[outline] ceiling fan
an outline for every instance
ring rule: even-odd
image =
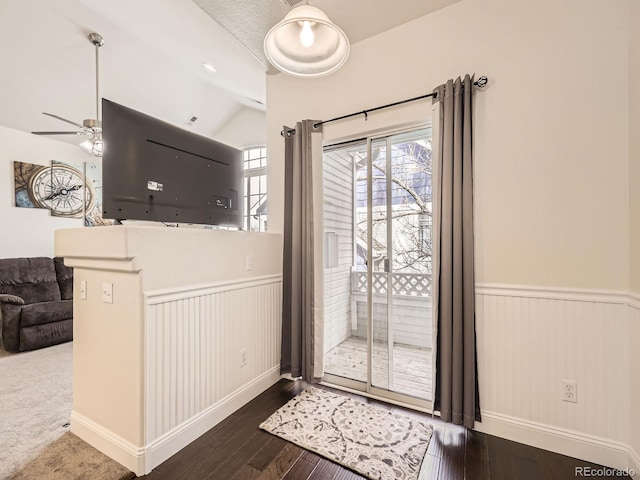
[[[69,120],[54,114],[43,112],[43,114],[57,119],[75,126],[80,130],[72,131],[38,131],[30,133],[38,135],[91,135],[91,138],[84,140],[79,145],[83,150],[97,157],[102,157],[103,152],[102,127],[102,123],[99,119],[99,49],[104,43],[103,37],[96,33],[90,33],[88,38],[95,47],[96,71],[96,119],[84,119],[82,124]]]

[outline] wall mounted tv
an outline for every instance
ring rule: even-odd
[[[206,137],[185,130],[103,98],[102,102],[104,150],[102,163],[103,173],[103,217],[120,220],[137,219],[173,223],[188,223],[242,227],[242,196],[243,176],[241,151]]]

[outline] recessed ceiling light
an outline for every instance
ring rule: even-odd
[[[204,68],[208,70],[209,71],[213,72],[217,72],[217,71],[216,67],[211,64],[207,63],[203,63]]]

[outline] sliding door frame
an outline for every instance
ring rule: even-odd
[[[393,327],[392,323],[393,303],[393,292],[391,278],[393,268],[391,259],[388,255],[392,255],[392,221],[388,218],[392,208],[392,199],[390,194],[391,172],[391,137],[400,134],[422,129],[431,128],[433,137],[434,127],[432,123],[416,123],[403,128],[378,131],[373,134],[363,134],[324,145],[323,149],[362,142],[366,142],[367,154],[367,276],[367,375],[366,382],[347,378],[328,373],[324,373],[321,384],[401,406],[433,414],[433,400],[426,400],[392,391],[393,385]],[[373,240],[373,174],[372,143],[381,139],[386,139],[386,167],[387,173],[386,177],[387,229],[386,233],[388,262],[389,266],[385,271],[387,278],[388,354],[388,378],[389,390],[374,386],[372,382],[373,327],[373,253],[371,247]],[[435,364],[432,357],[432,379],[435,379]],[[432,348],[432,355],[435,350],[435,336]],[[431,311],[435,313],[435,307]],[[432,178],[434,174],[432,169]]]

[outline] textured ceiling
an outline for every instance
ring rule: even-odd
[[[253,55],[259,60],[266,70],[269,66],[262,47],[264,38],[269,29],[286,15],[290,7],[279,0],[257,0],[243,1],[213,0],[194,0],[194,2],[239,41]]]
[[[310,0],[309,4],[323,10],[334,23],[344,30],[352,44],[383,32],[397,26],[455,3],[460,0]],[[269,65],[263,51],[263,42],[267,32],[288,13],[291,4],[296,4],[301,0],[192,0],[233,36],[273,74],[276,70]]]

